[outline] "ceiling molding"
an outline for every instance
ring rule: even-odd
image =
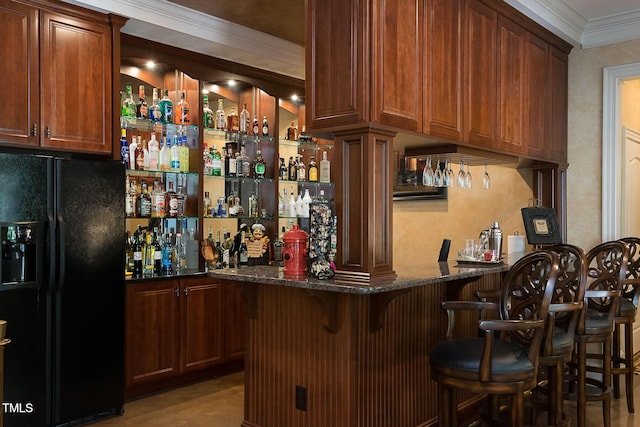
[[[582,47],[587,48],[636,39],[640,37],[640,9],[631,12],[595,19],[589,21],[582,35]]]
[[[66,2],[105,12],[121,15],[130,18],[122,29],[123,33],[147,39],[258,68],[304,80],[304,47],[288,41],[212,16],[167,1],[151,0],[66,0]]]

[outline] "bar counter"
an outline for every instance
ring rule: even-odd
[[[243,427],[409,427],[435,425],[437,414],[437,384],[430,379],[428,354],[434,344],[445,338],[446,316],[440,305],[442,300],[473,299],[475,289],[496,289],[510,263],[479,267],[459,265],[455,261],[446,263],[428,263],[409,269],[397,270],[395,279],[379,283],[349,284],[334,280],[319,280],[307,277],[287,278],[280,267],[258,266],[239,269],[209,271],[209,276],[231,285],[242,293],[246,304],[245,345],[245,402]],[[456,333],[477,335],[477,320],[468,312],[457,317]],[[460,399],[460,420],[475,411],[479,398],[464,392]]]

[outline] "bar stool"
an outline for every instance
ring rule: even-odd
[[[510,426],[524,426],[524,392],[533,388],[536,384],[539,352],[544,335],[544,329],[558,272],[559,260],[556,253],[541,251],[526,255],[513,265],[502,280],[500,303],[472,301],[446,301],[441,304],[448,314],[447,339],[436,344],[430,353],[431,376],[438,384],[438,422],[440,427],[457,427],[457,405],[455,399],[456,389],[491,395],[506,395],[511,397]],[[456,309],[488,310],[499,310],[500,320],[479,320],[479,329],[483,332],[483,337],[450,338],[454,327],[454,313]],[[496,330],[500,337],[493,337]]]
[[[582,311],[587,281],[587,262],[586,255],[582,249],[574,245],[560,244],[545,249],[556,252],[559,257],[560,267],[549,312],[550,317],[539,361],[541,369],[546,368],[547,385],[539,380],[538,385],[535,390],[547,396],[548,424],[558,426],[563,425],[563,405],[562,388],[565,364],[571,361],[573,351],[576,328]]]
[[[615,318],[618,309],[622,287],[624,282],[629,252],[628,247],[624,242],[616,241],[603,243],[594,247],[587,253],[588,273],[589,278],[585,295],[585,305],[576,328],[574,353],[565,379],[569,384],[562,398],[577,401],[578,426],[584,426],[586,417],[586,402],[591,401],[602,401],[604,427],[611,427],[610,411],[611,393],[611,344]],[[592,343],[601,344],[602,353],[587,353],[587,345]],[[587,372],[602,373],[602,381],[587,375]],[[594,358],[602,362],[601,366],[586,363]]]
[[[620,398],[620,375],[625,375],[625,388],[628,413],[634,413],[634,402],[633,385],[634,379],[633,346],[633,324],[635,320],[638,304],[638,289],[640,289],[640,238],[633,237],[621,238],[629,247],[629,258],[627,266],[626,279],[622,291],[618,312],[615,318],[615,328],[613,334],[612,370],[613,394],[615,398]],[[621,357],[621,347],[620,343],[621,331],[621,326],[624,326],[624,357]]]

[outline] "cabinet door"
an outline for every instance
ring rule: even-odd
[[[246,304],[242,295],[233,285],[225,285],[225,332],[224,336],[225,342],[225,360],[236,359],[242,359],[244,356],[245,340],[245,306]]]
[[[417,132],[421,126],[421,119],[422,87],[420,54],[420,40],[418,28],[418,3],[414,0],[398,0],[392,1],[378,0],[378,7],[373,8],[374,30],[374,37],[372,48],[374,80],[373,103],[374,121]]]
[[[179,283],[176,279],[167,281],[147,282],[127,285],[126,298],[126,386],[129,387],[174,376],[179,373],[179,347],[180,343],[179,334]]]
[[[180,280],[181,292],[181,344],[180,348],[181,358],[181,373],[194,371],[212,366],[223,361],[222,338],[223,320],[223,299],[221,285],[206,276],[205,278]]]
[[[567,144],[568,88],[568,55],[551,46],[549,58],[550,76],[549,82],[551,87],[550,112],[549,121],[551,125],[550,136],[548,151],[550,159],[557,162],[566,162],[567,158],[567,154],[566,150]]]
[[[525,135],[529,155],[542,159],[546,158],[545,147],[549,138],[548,117],[550,113],[549,102],[550,98],[549,89],[549,44],[531,34],[527,34],[526,55],[527,92],[525,96],[528,102],[525,117]]]
[[[478,146],[495,147],[496,104],[496,30],[497,12],[477,0],[466,0],[464,15],[465,26],[463,30],[464,36],[465,77],[464,96],[464,141]]]
[[[112,143],[112,110],[111,31],[109,25],[103,25],[48,12],[41,12],[41,111],[42,115],[41,146],[54,149],[102,153],[111,153]]]
[[[0,0],[0,41],[0,55],[3,59],[3,71],[0,80],[0,91],[3,95],[5,108],[0,116],[0,143],[4,145],[38,145],[38,138],[32,135],[33,126],[37,126],[39,122],[38,95],[39,91],[38,76],[39,69],[38,46],[38,11],[34,8],[8,0]]]
[[[458,140],[462,139],[462,112],[461,105],[462,93],[461,72],[462,50],[460,35],[460,0],[427,0],[425,7],[425,12],[423,21],[424,45],[423,55],[424,59],[424,76],[423,80],[424,116],[423,132],[430,135]]]
[[[498,79],[497,90],[497,148],[514,153],[526,154],[526,149],[523,130],[525,109],[524,96],[525,90],[524,86],[525,82],[525,48],[526,32],[522,27],[503,17],[498,18],[498,66],[497,73]]]

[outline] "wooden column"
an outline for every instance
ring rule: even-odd
[[[390,177],[390,162],[395,133],[373,128],[369,126],[335,132],[337,154],[334,164],[336,191],[336,212],[338,216],[338,252],[336,280],[343,282],[368,282],[387,279],[395,277],[392,260],[392,181]]]

